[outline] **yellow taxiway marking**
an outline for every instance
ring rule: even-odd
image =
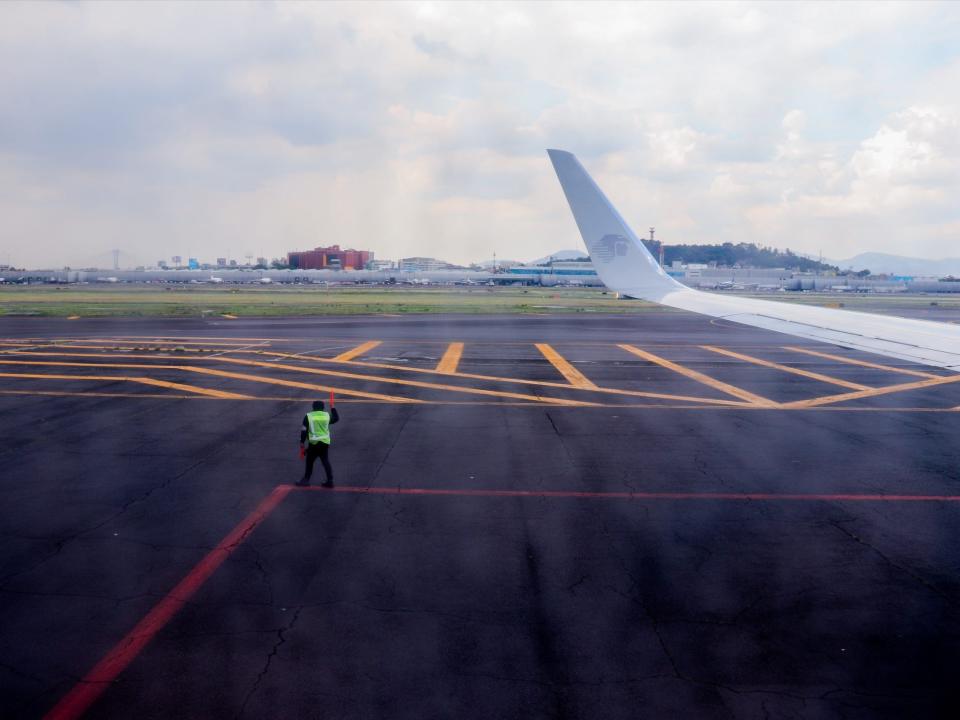
[[[418,399],[352,390],[347,390],[340,388],[334,388],[330,386],[299,382],[242,373],[236,373],[214,369],[189,366],[180,366],[176,369],[188,370],[187,371],[260,383],[314,390],[327,392],[331,391],[345,395],[395,403],[421,403]]]
[[[150,365],[130,363],[89,363],[67,362],[37,361],[20,361],[0,360],[0,364],[81,367],[100,367],[130,369],[160,369],[184,371],[252,381],[256,382],[323,391],[333,391],[339,394],[395,402],[420,402],[415,399],[371,393],[322,385],[300,383],[273,378],[244,374],[186,365]]]
[[[235,399],[201,395],[190,395],[139,393],[73,392],[65,391],[13,390],[0,389],[0,396],[8,395],[27,396],[58,396],[134,398],[181,399]],[[338,403],[402,404],[435,405],[518,407],[533,408],[541,407],[536,403],[517,401],[494,401],[472,400],[453,401],[447,400],[425,400],[403,399],[399,402],[395,400],[381,400],[374,398],[351,398],[337,398]],[[93,377],[108,380],[129,380],[134,378],[122,376],[95,376],[59,375],[44,374],[32,375],[11,374],[12,377],[31,377],[47,379],[89,379]],[[247,396],[237,396],[237,400],[303,403],[314,399],[313,394],[305,397]],[[618,404],[596,404],[587,407],[614,409],[625,407],[648,408],[672,407],[687,409],[708,409],[715,406],[684,405],[668,406],[653,404],[622,405]],[[310,389],[315,389],[320,386],[298,384]]]
[[[48,345],[67,347],[108,347],[120,345],[129,346],[134,345],[138,346],[151,345],[180,345],[184,346],[193,345],[216,347],[249,347],[251,342],[211,342],[188,340],[172,340],[145,338],[133,339],[98,338],[60,338],[49,341]],[[268,345],[270,341],[264,340],[255,340],[255,344],[261,344]],[[95,345],[79,345],[75,343],[95,343]],[[237,338],[229,338],[229,340],[240,340]]]
[[[535,346],[541,353],[560,373],[567,381],[571,385],[582,388],[593,389],[597,387],[594,383],[587,378],[561,355],[550,345],[545,343],[536,343]]]
[[[544,404],[561,405],[592,406],[596,403],[508,392],[382,377],[313,368],[308,368],[235,358],[218,357],[218,361],[236,364],[366,381],[397,384],[412,387],[523,400]],[[347,395],[400,402],[421,402],[416,399],[310,384],[225,371],[188,365],[153,365],[129,363],[86,363],[55,361],[0,360],[0,364],[84,367],[105,367],[131,369],[165,369],[178,370],[271,384],[325,391],[331,390]]]
[[[458,372],[454,374],[457,378],[470,379],[492,382],[498,382],[565,389],[574,389],[607,394],[682,401],[723,405],[742,406],[741,402],[720,399],[660,393],[601,387],[586,388],[574,386],[565,383]],[[366,368],[385,369],[411,373],[437,374],[436,370],[423,368],[405,367],[365,361],[350,361],[342,364]],[[258,351],[257,354],[283,357],[298,357],[270,351]],[[311,357],[315,362],[336,363],[342,362],[333,358]]]
[[[31,345],[25,345],[18,347],[7,347],[7,349],[0,350],[0,355],[17,355],[26,352],[51,349],[51,346],[43,344],[35,344]],[[45,354],[39,352],[36,354]]]
[[[76,349],[89,350],[98,350],[111,353],[122,352],[130,352],[136,350],[148,350],[169,353],[175,352],[181,355],[185,353],[211,353],[238,352],[250,347],[270,346],[259,343],[240,345],[232,345],[225,349],[221,346],[199,347],[161,347],[159,343],[142,342],[137,344],[127,343],[112,343],[108,345],[60,344],[46,344],[29,346],[25,349],[35,348],[72,350]],[[6,352],[15,353],[17,350],[11,350]]]
[[[227,349],[219,350],[216,352],[211,353],[206,357],[218,357],[231,352],[239,352],[245,350],[252,349],[250,348],[269,346],[269,343],[250,343],[252,344],[245,345],[235,349]]]
[[[227,392],[195,386],[158,380],[148,377],[126,376],[73,375],[13,373],[0,373],[0,377],[35,379],[83,380],[90,381],[128,381],[158,387],[164,387],[221,399],[253,399],[251,396]]]
[[[224,399],[249,399],[251,396],[235,393],[172,382],[146,377],[138,377],[133,379],[137,382],[157,387],[161,387],[196,393],[199,394]]]
[[[309,368],[235,358],[218,358],[218,359],[238,364],[312,374],[326,375],[348,379],[397,384],[412,387],[506,398],[561,405],[591,406],[595,403],[549,397],[544,397],[504,391],[475,388],[383,377],[314,368]],[[224,372],[207,368],[194,368],[199,371],[217,374]],[[234,375],[230,372],[227,376]]]
[[[368,341],[347,351],[336,356],[334,359],[340,361],[349,361],[356,357],[361,355],[379,346],[382,341]]]
[[[460,342],[451,342],[448,346],[442,357],[435,368],[436,372],[444,374],[452,374],[456,372],[459,363],[464,349],[464,343]]]
[[[246,344],[240,341],[281,343],[298,345],[315,343],[316,339],[307,341],[301,337],[274,338],[260,337],[236,336],[230,334],[217,336],[148,336],[126,335],[106,335],[94,337],[24,338],[0,337],[0,342],[21,342],[53,344],[60,342],[109,342],[127,344],[135,343],[143,345],[145,341],[152,340],[158,343],[183,344],[187,341],[199,341],[206,340],[215,341],[207,344],[217,344],[221,341],[236,341],[239,345]],[[520,346],[529,347],[531,341],[493,340],[469,340],[469,345],[488,346]],[[391,337],[388,342],[416,345],[437,345],[445,340],[398,337]],[[600,341],[574,340],[564,340],[562,345],[597,348],[610,348],[615,343]],[[651,342],[643,346],[652,350],[665,349],[690,348],[690,343],[664,342]],[[356,342],[357,338],[324,333],[321,339],[325,342],[335,343],[339,345]],[[769,345],[746,343],[737,343],[736,348],[744,350],[760,350],[768,349]],[[530,313],[516,318],[529,317]]]
[[[779,404],[768,399],[716,379],[653,354],[629,344],[618,344],[619,347],[645,360],[652,362],[698,382],[753,404],[768,407],[775,407]]]
[[[800,407],[786,407],[766,408],[755,405],[717,406],[718,405],[629,403],[625,404],[598,404],[591,406],[592,409],[609,410],[637,409],[662,410],[732,411],[736,410],[757,412],[787,410],[798,412],[808,410],[818,412],[849,412],[853,413],[870,412],[895,413],[952,413],[960,411],[960,407],[948,408],[913,407],[860,407],[828,406],[808,408]],[[84,392],[0,389],[0,396],[100,397],[105,398],[214,400],[235,399],[196,394],[184,395],[180,394]],[[458,401],[442,400],[422,400],[416,402],[421,405],[484,406],[538,408],[536,404],[528,402],[465,400]],[[235,400],[298,403],[303,403],[314,399],[311,395],[306,397],[250,396],[238,396]],[[338,402],[354,404],[403,404],[390,401],[361,398],[341,398]],[[41,374],[34,377],[45,379],[83,379],[83,376],[71,375],[59,376],[47,374]],[[129,377],[102,376],[104,380],[129,380]]]
[[[168,341],[171,342],[181,342],[186,340],[235,341],[262,342],[298,342],[302,340],[298,338],[270,338],[239,336],[231,335],[225,336],[141,336],[131,335],[103,336],[96,338],[83,338],[80,340],[102,340],[107,341],[120,340],[132,342],[141,342],[145,340],[152,340],[158,342]]]
[[[214,396],[193,394],[185,395],[170,393],[161,394],[155,393],[123,393],[52,391],[28,390],[0,390],[0,396],[12,395],[19,396],[44,396],[126,398],[180,399],[217,400],[229,399],[233,400],[302,403],[315,399],[313,394],[304,397],[252,396],[238,396],[234,398],[222,398]],[[522,406],[531,407],[531,403],[521,403],[483,402],[467,401],[459,403],[453,403],[442,401],[419,401],[425,404],[498,405]],[[386,401],[364,398],[338,398],[337,403],[397,404],[403,404],[393,401]],[[126,377],[108,377],[104,379],[126,380],[131,379]],[[38,378],[58,378],[53,375],[43,374]],[[63,378],[75,379],[80,376],[70,375]]]
[[[601,387],[585,388],[554,382],[501,377],[458,372],[451,375],[459,379],[473,379],[484,381],[539,386],[568,390],[572,389],[621,396],[675,401],[675,402],[743,407],[744,403],[739,401]],[[308,373],[315,372],[379,382],[410,384],[410,381],[376,375],[346,374],[341,372],[327,371],[299,366],[280,365],[272,362],[259,362],[224,356],[216,353],[210,355],[190,356],[183,358],[192,362],[198,360],[214,360],[219,362],[252,365],[267,368],[278,368]],[[437,370],[396,366],[380,363],[353,361],[338,361],[328,358],[291,354],[274,351],[237,350],[228,352],[261,355],[344,365],[348,367],[371,368],[437,375]],[[174,359],[168,355],[150,355],[110,352],[105,354],[25,351],[14,353],[18,355],[48,357],[83,357],[100,359],[123,358],[162,360]],[[445,389],[450,386],[417,382],[416,386]],[[549,399],[537,397],[538,402],[550,401]],[[164,367],[157,365],[136,366],[139,367]],[[460,390],[468,393],[467,387]],[[67,346],[71,349],[81,346]],[[534,397],[521,395],[525,398]]]
[[[701,345],[703,349],[746,362],[809,378],[814,380],[847,388],[853,390],[865,390],[872,389],[868,386],[840,379],[814,372],[792,367],[725,349],[708,345]]]
[[[238,336],[230,335],[226,337],[222,335],[216,336],[185,336],[181,335],[173,336],[167,336],[151,335],[147,336],[127,335],[119,335],[115,336],[105,336],[112,339],[134,339],[139,340],[148,339],[176,341],[181,339],[194,340],[222,340],[255,341],[259,342],[274,341],[290,341],[295,340],[290,338],[270,338],[258,337]]]
[[[0,390],[0,396],[34,396],[67,397],[94,397],[139,399],[143,398],[162,399],[212,399],[206,396],[150,393],[114,393],[92,392],[49,391],[31,390]],[[251,396],[249,400],[257,400],[261,398]],[[49,378],[51,375],[42,375],[43,378]]]
[[[895,367],[848,357],[841,356],[794,346],[784,346],[784,349],[795,352],[849,364],[872,368],[897,373],[919,377],[928,378],[932,378],[943,377],[936,374]]]
[[[861,391],[821,397],[807,400],[785,403],[781,406],[786,409],[818,407],[818,406],[847,401],[918,389],[956,382],[960,381],[960,375],[953,375],[949,376],[939,376],[935,378],[877,388],[871,388]]]

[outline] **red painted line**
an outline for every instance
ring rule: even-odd
[[[67,720],[81,717],[118,676],[137,656],[152,639],[187,602],[190,598],[247,537],[277,506],[291,490],[292,486],[278,486],[174,587],[169,593],[162,598],[140,622],[89,671],[85,677],[44,716],[44,720]]]
[[[297,489],[330,493],[346,493],[380,495],[515,497],[619,499],[638,500],[715,500],[738,501],[843,501],[866,502],[960,502],[960,495],[905,495],[857,494],[722,493],[714,492],[608,492],[476,489],[446,489],[338,486],[332,489],[313,486]]]
[[[650,500],[805,501],[916,502],[960,502],[960,495],[812,494],[681,492],[610,492],[523,490],[416,488],[341,486],[331,489],[318,487],[296,488],[290,484],[277,487],[209,553],[116,645],[45,716],[43,720],[73,720],[80,718],[221,565],[292,490],[376,495],[572,498]]]

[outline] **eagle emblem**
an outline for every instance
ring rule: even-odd
[[[621,235],[612,234],[608,234],[593,243],[591,250],[591,260],[608,263],[618,256],[622,257],[628,255],[629,241]]]

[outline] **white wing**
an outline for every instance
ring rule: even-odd
[[[628,296],[731,321],[928,365],[960,370],[960,326],[928,321],[886,316],[707,293],[688,288],[667,275],[626,223],[573,154],[559,150],[547,150],[598,275],[607,287]]]

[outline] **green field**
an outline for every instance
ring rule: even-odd
[[[646,312],[658,306],[642,301],[617,299],[614,294],[595,288],[440,287],[435,288],[387,287],[319,287],[313,286],[257,287],[172,285],[131,285],[112,286],[70,285],[0,286],[0,316],[96,317],[140,316],[193,317],[227,314],[239,317],[374,314],[437,313],[530,313],[537,314],[583,312],[626,313]],[[960,310],[960,296],[940,295],[869,295],[806,293],[767,293],[752,296],[763,299],[894,314],[899,310],[915,312],[923,308]]]
[[[151,316],[194,317],[206,315],[271,316],[430,313],[486,313],[637,312],[650,309],[653,305],[640,301],[619,300],[612,294],[599,289],[560,289],[479,287],[449,288],[335,288],[302,286],[258,288],[175,286],[61,286],[0,286],[0,315],[56,316],[63,317]]]

